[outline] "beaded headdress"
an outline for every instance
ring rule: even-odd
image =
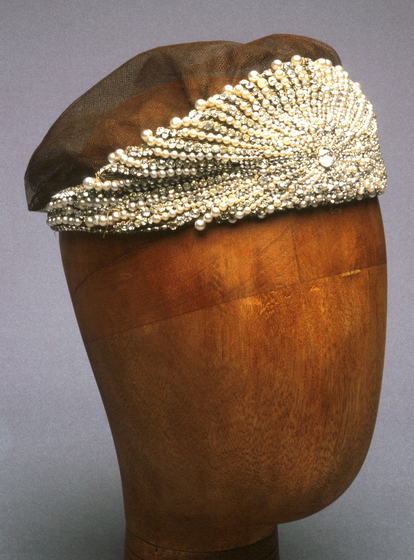
[[[202,231],[212,221],[220,222],[226,220],[232,223],[249,216],[261,218],[280,210],[340,203],[381,194],[386,187],[386,174],[378,143],[377,125],[372,105],[361,91],[360,85],[350,79],[342,67],[322,58],[315,60],[295,54],[289,62],[273,61],[270,68],[261,73],[253,71],[235,85],[226,85],[221,93],[196,101],[194,109],[184,118],[173,117],[169,127],[141,131],[142,143],[138,146],[120,147],[108,155],[108,162],[92,177],[86,177],[82,184],[64,189],[53,196],[46,208],[48,212],[47,223],[55,230],[102,231],[127,232],[175,229],[189,223]]]

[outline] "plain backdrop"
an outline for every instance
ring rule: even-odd
[[[389,271],[389,312],[383,388],[376,430],[367,460],[351,488],[330,507],[309,518],[279,527],[281,560],[409,560],[414,557],[413,330],[413,136],[413,58],[414,0],[299,0],[295,2],[271,0],[170,0],[102,0],[3,0],[1,7],[2,35],[0,48],[2,69],[1,124],[1,266],[1,385],[0,558],[6,560],[118,560],[122,558],[124,524],[119,473],[108,424],[76,324],[60,261],[58,238],[45,224],[45,215],[27,212],[23,183],[24,172],[31,155],[57,117],[76,98],[126,60],[143,51],[161,45],[202,40],[229,40],[247,42],[276,32],[311,36],[335,47],[352,79],[361,83],[377,114],[381,147],[390,183],[381,201],[387,244]]]

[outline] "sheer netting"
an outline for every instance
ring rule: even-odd
[[[250,70],[264,71],[275,58],[285,62],[297,54],[311,59],[328,58],[334,65],[341,64],[338,55],[332,48],[317,40],[290,35],[271,35],[246,44],[224,41],[189,43],[156,48],[138,55],[128,61],[94,86],[71,105],[52,126],[30,160],[25,176],[25,185],[29,210],[35,211],[44,210],[53,195],[67,188],[81,184],[84,178],[95,174],[107,161],[108,154],[118,148],[141,144],[141,132],[145,129],[155,129],[160,126],[167,127],[172,117],[184,117],[193,108],[197,98],[205,99],[221,91],[225,84],[234,85],[246,77]]]

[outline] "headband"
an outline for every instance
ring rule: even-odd
[[[126,232],[172,230],[190,223],[200,232],[211,222],[235,222],[248,216],[262,218],[277,211],[340,203],[383,194],[386,184],[386,172],[379,148],[376,120],[372,105],[361,91],[359,83],[350,80],[346,71],[325,59],[312,60],[296,55],[287,64],[275,59],[270,68],[260,74],[253,70],[235,86],[226,85],[221,93],[195,103],[195,109],[182,119],[173,117],[169,127],[142,131],[142,145],[118,149],[108,155],[108,163],[97,172],[95,177],[86,177],[82,184],[55,194],[47,206],[49,227],[57,231]]]

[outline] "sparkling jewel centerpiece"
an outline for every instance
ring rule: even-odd
[[[183,118],[172,118],[169,128],[142,131],[142,145],[118,150],[108,156],[109,163],[98,171],[95,177],[87,177],[82,184],[55,194],[48,206],[48,224],[57,231],[71,230],[128,232],[173,229],[192,222],[197,230],[203,230],[209,222],[227,220],[232,223],[247,216],[262,218],[279,210],[341,203],[383,193],[386,185],[386,173],[379,147],[376,121],[372,105],[361,91],[359,83],[351,81],[341,66],[333,67],[329,60],[321,59],[314,61],[297,55],[289,62],[274,61],[271,68],[260,74],[254,71],[236,85],[226,85],[221,93],[195,103],[195,109]]]
[[[320,163],[323,167],[328,168],[332,166],[334,159],[334,158],[331,151],[325,148],[321,147],[318,152],[318,158]]]

